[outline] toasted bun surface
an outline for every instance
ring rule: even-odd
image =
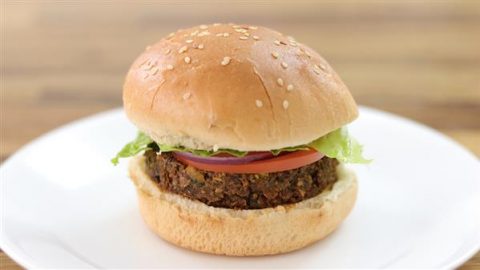
[[[140,211],[146,223],[150,229],[164,239],[179,246],[201,252],[237,256],[254,256],[283,253],[299,249],[323,238],[333,231],[350,212],[356,200],[357,186],[355,175],[341,164],[338,168],[339,179],[331,191],[321,193],[317,196],[295,204],[256,210],[237,210],[212,207],[200,202],[191,200],[181,196],[160,190],[145,172],[145,162],[143,156],[137,156],[131,160],[129,169],[130,175],[137,189]]]
[[[216,24],[195,27],[178,31],[150,46],[135,60],[128,73],[124,86],[124,105],[127,115],[138,128],[148,134],[158,143],[184,146],[198,149],[227,148],[246,151],[262,151],[309,143],[315,139],[354,120],[357,116],[357,107],[348,89],[328,63],[312,49],[268,28],[228,24]]]

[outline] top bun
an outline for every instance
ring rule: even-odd
[[[171,34],[145,50],[135,61],[128,72],[124,86],[123,98],[126,114],[136,126],[159,144],[178,145],[198,149],[211,149],[226,148],[247,151],[264,151],[291,146],[306,144],[354,120],[358,114],[356,104],[348,89],[328,63],[318,54],[310,48],[297,42],[293,38],[264,27],[229,24],[213,24],[184,29]]]

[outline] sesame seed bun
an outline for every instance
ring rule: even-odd
[[[318,54],[307,46],[268,28],[228,24],[204,25],[178,31],[150,46],[136,59],[129,71],[124,85],[123,100],[127,115],[136,126],[161,144],[178,145],[199,149],[226,148],[247,151],[263,151],[305,144],[354,120],[358,114],[356,105],[348,89],[328,63]]]
[[[145,172],[145,161],[143,156],[136,156],[131,160],[129,168],[130,176],[137,189],[140,212],[145,222],[151,230],[162,238],[176,245],[193,250],[209,253],[236,256],[254,256],[283,253],[302,248],[325,237],[337,228],[346,217],[352,209],[356,199],[357,185],[355,174],[340,164],[337,168],[338,180],[330,191],[325,191],[314,197],[291,205],[282,205],[272,208],[249,210],[238,210],[212,207],[200,202],[191,200],[182,196],[161,190]]]

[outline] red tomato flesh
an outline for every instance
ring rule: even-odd
[[[230,173],[267,173],[284,171],[299,168],[317,161],[321,159],[324,155],[314,150],[302,150],[280,155],[272,158],[255,161],[244,164],[219,164],[205,163],[195,160],[191,160],[181,155],[174,154],[177,160],[189,166],[206,171]]]

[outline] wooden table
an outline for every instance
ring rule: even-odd
[[[217,1],[213,4],[190,1],[177,4],[173,1],[117,2],[70,1],[58,2],[2,1],[2,29],[2,68],[0,160],[5,160],[20,147],[43,133],[75,119],[121,105],[121,95],[123,78],[132,60],[148,45],[177,28],[203,23],[236,21],[269,26],[293,36],[317,50],[332,64],[349,87],[359,103],[406,116],[433,127],[452,137],[480,156],[480,1],[474,1],[341,1],[271,1],[255,4],[238,1]],[[21,268],[1,252],[0,265],[2,269],[16,269]],[[480,254],[476,254],[462,269],[480,269]]]

